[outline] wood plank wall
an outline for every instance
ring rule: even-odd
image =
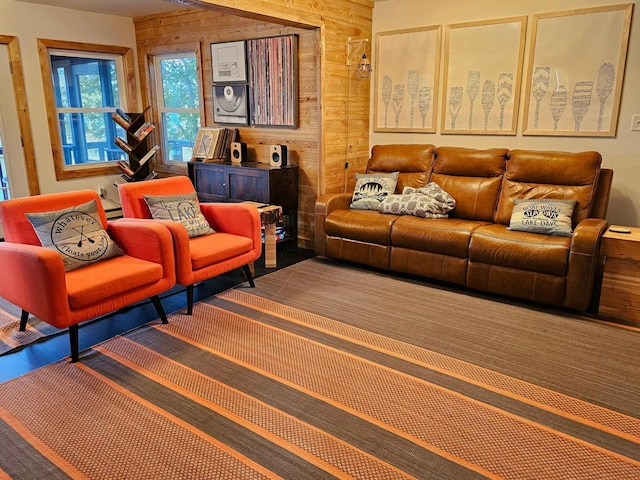
[[[298,51],[299,125],[297,129],[239,127],[241,140],[248,144],[250,161],[269,162],[268,146],[272,144],[287,144],[291,162],[300,166],[299,193],[299,246],[313,248],[315,198],[322,193],[348,191],[353,188],[356,173],[364,170],[369,154],[369,80],[358,79],[347,68],[347,39],[369,38],[367,53],[370,56],[373,1],[366,0],[193,0],[192,4],[201,8],[135,18],[135,24],[142,95],[146,103],[150,102],[149,78],[146,63],[147,55],[162,48],[175,49],[181,44],[199,44],[202,62],[206,126],[213,126],[210,43],[294,33],[299,36]]]

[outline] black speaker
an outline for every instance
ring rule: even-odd
[[[287,165],[287,149],[286,145],[270,145],[270,165],[280,167]]]
[[[231,162],[235,163],[239,163],[243,162],[247,160],[247,144],[239,142],[232,142],[230,149]]]

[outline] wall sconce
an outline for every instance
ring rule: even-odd
[[[357,78],[366,79],[370,78],[372,70],[370,61],[366,54],[366,46],[369,40],[370,39],[353,39],[349,38],[347,48],[347,66],[350,71],[352,56],[356,53],[362,52],[358,62],[355,68],[355,73]],[[355,44],[360,44],[362,48],[354,48]]]
[[[371,72],[372,71],[371,64],[365,53],[363,53],[359,63],[356,68],[356,75],[360,78],[370,78]]]

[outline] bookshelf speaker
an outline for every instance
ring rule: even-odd
[[[240,142],[231,142],[231,162],[235,163],[239,163],[247,161],[247,144]]]
[[[284,145],[270,145],[270,165],[278,167],[287,165],[287,147]]]

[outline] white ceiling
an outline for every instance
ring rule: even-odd
[[[108,14],[129,17],[134,17],[167,12],[188,8],[185,4],[181,4],[170,0],[15,0],[22,2],[48,5],[90,12]]]

